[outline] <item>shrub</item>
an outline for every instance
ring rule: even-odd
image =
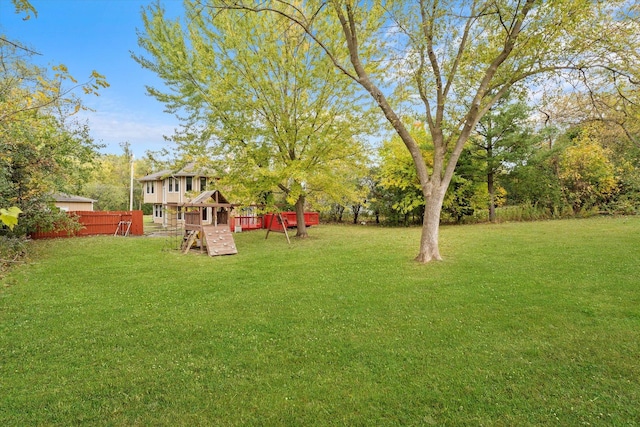
[[[22,261],[22,259],[26,257],[27,253],[27,242],[24,238],[0,236],[0,276],[14,265]]]

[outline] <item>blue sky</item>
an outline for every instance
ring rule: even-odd
[[[62,63],[79,82],[86,81],[94,69],[106,77],[111,87],[101,90],[100,97],[88,96],[83,97],[84,103],[96,111],[82,113],[88,121],[94,141],[107,145],[101,152],[118,154],[122,152],[120,143],[126,141],[130,143],[135,155],[139,158],[148,150],[157,150],[171,145],[163,140],[163,135],[171,135],[178,124],[177,118],[163,112],[163,105],[146,95],[145,85],[161,86],[154,74],[141,68],[130,56],[130,51],[141,53],[137,45],[136,29],[142,29],[141,8],[150,4],[154,0],[31,0],[31,4],[37,9],[38,16],[25,21],[22,15],[15,14],[10,0],[0,0],[0,32],[12,40],[17,40],[43,55],[33,57],[37,65],[50,66]],[[169,13],[179,13],[183,3],[178,0],[162,0]]]

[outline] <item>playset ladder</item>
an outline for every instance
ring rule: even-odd
[[[198,236],[199,231],[195,230],[192,230],[188,232],[188,233],[185,237],[182,246],[182,252],[186,254],[190,249],[191,247],[195,242]]]
[[[119,221],[117,228],[114,234],[114,236],[121,235],[126,237],[129,233],[131,227],[132,221]]]

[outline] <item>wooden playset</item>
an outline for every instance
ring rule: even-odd
[[[189,202],[180,204],[184,211],[185,222],[184,227],[185,232],[181,249],[183,253],[187,253],[193,245],[198,245],[203,253],[205,246],[209,256],[238,254],[229,224],[231,211],[234,207],[216,190],[204,192]]]

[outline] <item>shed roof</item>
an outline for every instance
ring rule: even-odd
[[[90,203],[97,202],[97,200],[92,199],[79,196],[71,195],[64,193],[56,193],[52,195],[53,199],[57,202],[63,202]]]

